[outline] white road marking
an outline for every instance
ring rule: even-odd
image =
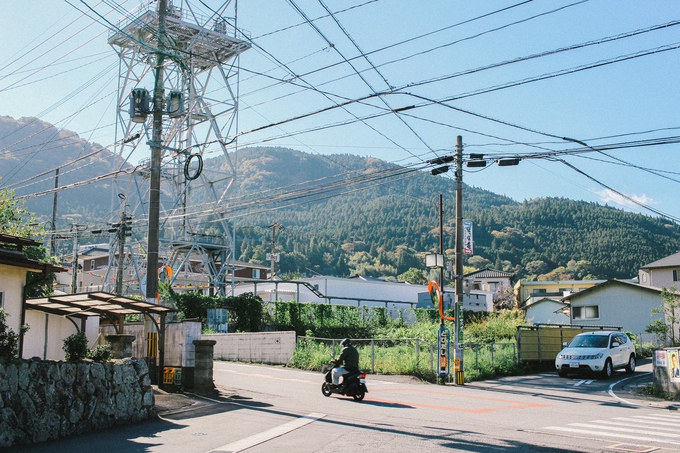
[[[592,380],[581,380],[575,384],[573,385],[576,387],[581,386],[579,385],[585,384],[587,385],[592,383],[594,381]]]
[[[311,413],[274,428],[214,449],[208,453],[234,453],[242,451],[270,440],[283,435],[315,421],[326,416],[325,414],[317,413]]]
[[[581,428],[588,428],[595,429],[600,428],[615,432],[620,431],[630,433],[635,433],[636,431],[630,427],[624,427],[606,426],[606,427],[595,425],[601,422],[600,420],[596,420],[586,424],[584,423],[572,423],[567,426],[573,426]],[[655,435],[661,437],[680,438],[680,434],[664,433],[666,432],[655,431],[649,428],[642,430],[638,430],[642,433],[649,435]]]
[[[620,433],[610,433],[606,432],[582,429],[571,428],[567,427],[556,426],[552,427],[548,427],[545,429],[574,433],[586,434],[592,436],[599,436],[619,438],[629,439],[648,442],[672,444],[675,445],[680,445],[680,442],[676,442],[664,439],[636,436],[627,435]]]

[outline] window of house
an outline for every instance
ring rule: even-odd
[[[4,292],[0,292],[0,308],[4,308]]]
[[[571,291],[571,288],[560,288],[559,291],[559,293],[563,294],[567,292]]]
[[[95,260],[90,260],[90,270],[95,269],[96,265]]]
[[[680,281],[680,270],[675,269],[675,270],[671,271],[673,272],[673,281],[676,282]]]
[[[572,319],[599,319],[599,306],[589,306],[575,307],[571,306]]]
[[[547,290],[544,288],[540,289],[534,289],[533,292],[535,294],[546,294]]]
[[[644,273],[642,275],[642,282],[645,283],[647,282],[647,275],[648,274]]]
[[[256,278],[259,279],[260,277],[260,270],[258,269],[253,269],[252,272],[252,278]]]

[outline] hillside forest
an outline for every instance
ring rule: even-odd
[[[286,148],[254,147],[239,150],[229,158],[238,162],[238,174],[233,184],[232,195],[240,204],[232,210],[232,225],[236,232],[236,259],[269,266],[266,256],[273,249],[281,254],[276,273],[287,278],[310,275],[365,276],[417,283],[425,278],[425,253],[439,251],[439,193],[444,195],[444,251],[448,261],[452,261],[455,244],[455,182],[452,174],[433,176],[427,170],[406,170],[375,158],[352,155],[316,155]],[[664,219],[624,211],[606,205],[560,198],[542,198],[519,201],[463,184],[463,217],[474,222],[474,254],[465,256],[465,273],[488,267],[515,273],[516,278],[545,280],[634,278],[641,266],[680,250],[680,225]],[[29,185],[15,184],[35,174],[52,172],[66,162],[79,161],[75,168],[63,168],[59,184],[73,187],[59,192],[58,229],[67,229],[71,223],[93,224],[115,221],[109,200],[113,199],[111,179],[97,177],[115,171],[116,157],[109,151],[72,133],[35,119],[0,117],[0,181],[0,189],[9,188],[18,196],[39,194],[53,187],[54,181],[48,177]],[[26,208],[36,214],[39,223],[51,219],[52,198],[51,194],[26,198]],[[206,158],[204,167],[218,169],[225,165],[225,156]],[[144,222],[134,223],[133,237],[143,241],[147,233]],[[317,186],[337,184],[337,189],[325,191],[323,196],[311,196]],[[70,254],[70,241],[60,241],[57,250],[64,255]],[[271,224],[281,224],[273,245]],[[83,236],[83,241],[106,242],[102,237]],[[282,196],[293,192],[303,194],[295,198]],[[83,180],[93,180],[91,184],[77,185]]]

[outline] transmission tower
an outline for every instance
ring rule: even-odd
[[[235,1],[227,1],[215,10],[200,10],[202,2],[176,1],[146,1],[121,19],[109,34],[108,42],[119,55],[119,81],[117,102],[116,141],[117,169],[134,168],[129,179],[116,181],[113,193],[125,193],[133,216],[137,219],[153,217],[154,204],[149,196],[154,169],[149,158],[149,147],[160,149],[160,199],[157,204],[159,223],[158,268],[170,269],[170,283],[193,274],[208,274],[211,291],[224,295],[228,284],[232,284],[235,247],[234,227],[217,207],[226,206],[236,173],[235,162],[228,152],[236,150],[236,124],[238,105],[238,56],[250,48],[248,36],[237,28]],[[219,168],[203,168],[203,157],[224,156],[224,164]],[[150,114],[162,111],[162,130],[155,131]],[[147,281],[156,277],[158,269],[146,269]],[[144,251],[143,241],[138,246],[146,253],[154,247],[151,242]],[[143,280],[138,291],[145,296]],[[153,99],[163,99],[161,107]]]

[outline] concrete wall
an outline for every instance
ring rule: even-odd
[[[0,447],[36,443],[114,426],[136,422],[156,416],[154,394],[150,382],[146,362],[134,359],[125,359],[118,361],[103,363],[77,363],[42,361],[23,361],[17,364],[0,365]]]
[[[183,322],[166,323],[165,357],[165,367],[195,367],[195,349],[193,344],[193,340],[201,340],[201,323],[196,321],[185,321]],[[144,333],[144,323],[129,323],[124,326],[124,334],[135,335],[136,339],[132,344],[132,357],[143,358],[147,356],[147,340]],[[115,333],[115,328],[110,325],[101,326],[102,338],[106,335]]]
[[[222,360],[274,364],[288,364],[295,350],[296,344],[296,335],[294,331],[279,332],[239,333],[201,335],[202,340],[215,340],[214,355],[214,360]]]
[[[653,384],[656,390],[671,396],[676,399],[680,396],[680,371],[674,371],[677,369],[678,351],[678,347],[673,348],[667,348],[655,351],[653,359]]]

